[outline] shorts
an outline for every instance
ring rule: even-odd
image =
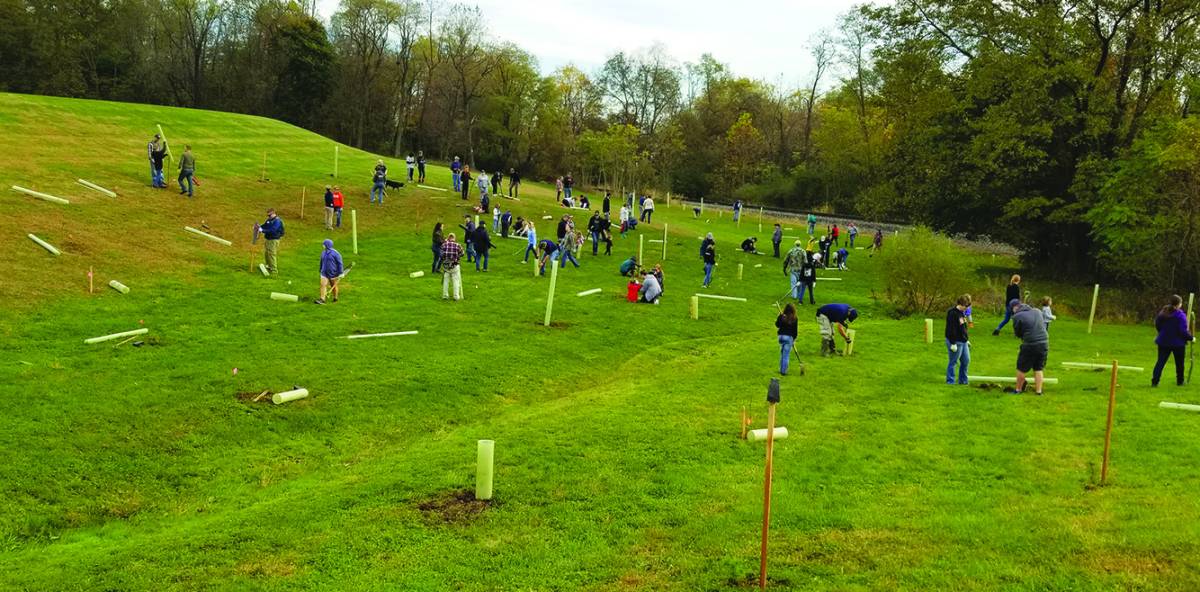
[[[1044,370],[1048,355],[1048,344],[1044,343],[1038,344],[1021,344],[1017,360],[1016,368],[1019,372],[1040,371]]]

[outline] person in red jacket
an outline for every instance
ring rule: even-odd
[[[332,193],[332,203],[335,215],[337,228],[341,228],[342,218],[342,214],[344,203],[344,196],[340,189],[340,186],[334,186]]]
[[[839,246],[840,229],[835,223],[832,227],[831,232],[832,244],[835,246]]]

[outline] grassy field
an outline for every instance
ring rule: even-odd
[[[271,120],[200,111],[0,94],[0,186],[3,192],[0,349],[0,590],[722,590],[751,586],[756,581],[764,447],[736,438],[743,406],[763,425],[767,382],[778,374],[774,304],[788,287],[777,259],[734,253],[741,238],[760,234],[753,214],[737,229],[729,219],[662,207],[644,231],[647,242],[670,224],[664,302],[659,306],[628,305],[616,266],[637,249],[637,236],[616,240],[613,257],[583,255],[581,269],[559,273],[553,327],[542,327],[548,282],[518,260],[525,241],[499,239],[487,275],[464,268],[465,301],[442,302],[439,277],[408,278],[430,266],[429,233],[436,219],[457,225],[466,210],[450,193],[410,188],[392,192],[383,208],[366,203],[373,156],[341,146],[340,179],[359,222],[359,254],[351,253],[349,230],[323,231],[318,198],[333,169],[333,142]],[[1109,484],[1098,486],[1107,396],[1107,374],[1059,371],[1061,360],[1153,365],[1153,330],[1147,325],[1100,325],[1087,336],[1086,319],[1062,318],[1052,328],[1051,373],[1063,381],[1040,398],[944,384],[945,347],[924,344],[922,319],[893,319],[881,302],[877,263],[857,250],[841,280],[818,283],[819,302],[846,301],[861,309],[854,356],[822,359],[811,307],[802,308],[799,350],[808,371],[783,377],[779,420],[792,434],[776,446],[770,581],[776,590],[1200,590],[1200,414],[1158,409],[1159,400],[1200,403],[1197,387],[1149,389],[1149,373],[1121,375]],[[145,145],[158,122],[177,152],[192,143],[202,184],[194,201],[148,187]],[[267,206],[278,208],[287,226],[277,278],[250,272],[250,226]],[[971,374],[1009,375],[1017,351],[1012,336],[991,337],[996,313],[979,309]],[[338,304],[314,307],[320,241],[330,235],[354,269]],[[749,298],[748,303],[701,301],[699,321],[688,319],[688,298],[702,283],[697,237],[714,231],[722,257],[710,292]],[[496,500],[491,506],[460,499],[473,488],[475,441],[496,439]],[[522,202],[502,202],[549,233],[553,192],[529,183]],[[83,338],[148,327],[146,346],[83,345]],[[310,398],[278,407],[249,397],[295,385],[310,389]],[[6,190],[13,183],[68,198],[70,206],[46,203]],[[418,336],[348,341],[346,334],[419,329]],[[235,244],[227,248],[183,232],[202,223]],[[81,177],[119,191],[116,200],[74,184]],[[64,251],[53,258],[24,236],[34,232]],[[978,258],[985,273],[1006,273],[1014,262]],[[448,186],[448,170],[432,166],[429,185]],[[300,304],[268,300],[271,291],[300,294]],[[132,287],[127,296],[104,287],[111,278]],[[657,263],[662,245],[646,242],[646,260]],[[94,269],[97,292],[87,293],[88,267]],[[270,182],[258,182],[265,150]]]

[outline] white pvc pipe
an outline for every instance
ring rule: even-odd
[[[298,302],[299,298],[298,295],[286,294],[287,293],[270,292],[270,299],[279,301]]]
[[[477,500],[491,500],[493,495],[493,484],[494,472],[493,468],[494,456],[494,440],[479,440],[477,446],[477,468],[475,496]]]
[[[259,265],[258,263],[258,268],[261,274],[265,277],[269,277],[270,273],[265,264],[261,263]]]
[[[274,404],[280,404],[301,399],[308,397],[309,393],[307,389],[301,388],[272,395],[272,400]]]
[[[768,429],[761,429],[751,430],[747,432],[747,440],[753,442],[766,441],[768,434]],[[788,431],[786,427],[780,427],[778,426],[774,428],[773,435],[774,440],[784,439],[788,437]]]
[[[584,291],[577,293],[577,296],[581,297],[596,294],[602,292],[602,288],[595,288],[597,289],[592,289]]]
[[[1063,366],[1069,369],[1111,369],[1112,365],[1111,364],[1089,363],[1067,362],[1062,362]],[[1137,372],[1144,372],[1144,367],[1126,366],[1117,365],[1119,370],[1125,370]]]
[[[352,335],[345,337],[348,339],[357,339],[379,337],[396,336],[415,335],[419,332],[414,330],[415,331],[409,331],[393,332],[372,334]]]
[[[448,191],[447,189],[443,188],[434,187],[421,184],[416,185],[421,188],[438,191],[442,191],[443,192]]]
[[[62,254],[58,249],[36,236],[32,234],[26,235],[33,241],[45,249],[53,255],[58,256]]]
[[[77,183],[91,189],[111,197],[116,198],[117,194],[112,191],[100,186],[83,179],[77,179]]]
[[[547,215],[546,215],[542,217],[542,219],[547,220],[553,219],[553,216]]]
[[[818,277],[817,276],[816,280],[821,281],[842,281],[843,278]]]
[[[65,199],[58,197],[35,191],[20,186],[12,185],[11,189],[42,200],[63,205],[69,205],[69,201]]]
[[[968,376],[968,380],[974,382],[1016,384],[1016,378],[1004,376]],[[1058,384],[1058,378],[1051,378],[1047,377],[1042,380],[1046,384],[1050,384],[1054,385]],[[1027,375],[1027,382],[1030,383],[1034,382],[1033,377]]]
[[[189,226],[185,226],[184,230],[226,246],[230,246],[232,245],[231,241],[220,238],[213,235],[191,227]]]
[[[1200,405],[1183,404],[1179,403],[1167,402],[1159,402],[1159,408],[1177,409],[1196,412],[1200,412]]]
[[[417,271],[409,274],[410,279],[411,278],[419,278],[424,276],[425,275],[425,271]]]
[[[747,302],[746,298],[724,296],[699,293],[694,294],[696,297],[713,299],[731,301],[743,302]]]
[[[123,294],[128,294],[130,290],[128,287],[121,283],[116,280],[111,280],[108,285],[115,290]]]
[[[85,344],[93,344],[116,339],[148,333],[148,328],[142,328],[103,336],[86,339],[84,341]]]

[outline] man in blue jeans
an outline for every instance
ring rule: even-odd
[[[968,322],[965,312],[971,304],[971,295],[963,295],[958,298],[955,306],[950,308],[947,312],[945,332],[945,339],[949,359],[946,374],[946,384],[955,385],[955,367],[958,367],[957,385],[968,385],[968,369],[970,361],[968,326]]]
[[[180,194],[186,193],[189,198],[193,197],[194,185],[195,158],[191,151],[190,145],[185,145],[185,151],[180,158],[179,165],[179,175],[177,180],[181,189]],[[183,182],[187,181],[186,188]]]
[[[712,272],[716,262],[715,247],[715,241],[711,240],[712,236],[710,232],[706,240],[703,244],[702,254],[704,262],[704,268],[705,274],[703,288],[709,287],[712,277]]]
[[[459,157],[455,156],[450,166],[452,174],[453,185],[453,189],[456,193],[462,191],[461,182],[461,176],[462,164]]]
[[[387,174],[387,168],[382,159],[378,160],[373,173],[373,187],[370,196],[370,203],[375,203],[378,196],[378,203],[382,206],[384,197]]]

